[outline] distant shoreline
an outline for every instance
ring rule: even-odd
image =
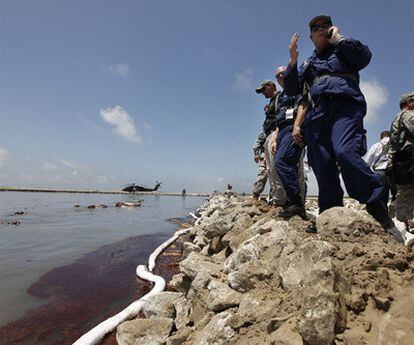
[[[134,192],[132,193],[123,191],[109,190],[94,190],[58,189],[33,188],[26,188],[4,187],[0,187],[0,192],[6,192],[4,191],[13,192],[34,192],[57,193],[71,193],[94,194],[114,194],[137,195],[152,195],[175,196],[182,196],[182,193],[166,192]],[[196,197],[206,197],[210,194],[204,193],[186,193],[185,196]]]
[[[179,192],[157,192],[159,191],[151,192],[128,192],[113,190],[101,190],[63,189],[32,188],[1,187],[0,188],[0,192],[34,192],[57,193],[67,193],[90,194],[113,194],[136,195],[150,195],[173,196],[184,196]],[[207,197],[211,194],[207,193],[186,193],[185,196],[194,197]],[[318,197],[314,195],[307,195],[307,199],[315,199]],[[237,193],[238,194],[247,196],[251,196],[251,194],[247,194]],[[344,196],[344,199],[348,199],[348,196]]]

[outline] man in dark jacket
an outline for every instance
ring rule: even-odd
[[[297,67],[298,51],[297,47],[299,36],[296,32],[293,36],[289,47],[290,61],[284,76],[287,94],[294,95],[306,93],[312,106],[302,126],[304,136],[308,146],[308,157],[317,179],[319,188],[319,213],[334,206],[343,206],[343,191],[340,185],[339,167],[349,196],[365,204],[369,213],[390,233],[401,243],[404,239],[389,217],[387,208],[380,199],[385,189],[377,176],[361,158],[366,152],[366,139],[363,118],[366,113],[366,102],[359,86],[359,71],[369,64],[372,55],[368,47],[353,38],[345,38],[341,35],[338,27],[334,26],[330,17],[325,15],[320,15],[309,21],[310,37],[316,49],[311,57],[305,61],[299,69]]]
[[[285,208],[279,214],[280,217],[287,218],[298,215],[304,219],[306,218],[306,214],[302,192],[304,189],[303,171],[303,163],[302,156],[304,144],[300,141],[296,142],[292,136],[292,132],[296,122],[299,107],[301,108],[299,112],[302,116],[306,113],[306,106],[304,109],[302,103],[298,105],[299,96],[288,96],[284,89],[279,95],[276,113],[276,133],[272,145],[275,156],[275,168],[282,182],[289,201]],[[281,66],[276,71],[275,77],[282,88],[284,88],[284,72],[287,67]],[[299,173],[302,169],[302,187],[300,182]],[[301,170],[299,164],[302,164]]]

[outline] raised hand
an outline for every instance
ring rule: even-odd
[[[289,47],[290,59],[289,63],[291,67],[295,66],[297,63],[299,53],[297,44],[299,39],[299,35],[300,34],[296,33],[292,36],[291,41]]]
[[[339,28],[335,26],[332,26],[328,31],[327,38],[328,36],[328,42],[331,44],[337,44],[343,37],[340,33]]]

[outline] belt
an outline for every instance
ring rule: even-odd
[[[358,75],[351,73],[327,73],[316,77],[313,81],[313,83],[314,83],[324,78],[331,77],[339,77],[352,80],[359,82],[359,78]]]

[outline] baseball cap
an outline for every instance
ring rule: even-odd
[[[311,27],[319,20],[323,20],[327,22],[331,25],[332,25],[332,21],[330,16],[326,15],[319,15],[315,17],[309,22],[309,28],[313,28]]]
[[[264,89],[264,86],[267,85],[271,84],[275,85],[275,83],[271,80],[263,80],[259,86],[255,89],[256,93],[262,93]]]

